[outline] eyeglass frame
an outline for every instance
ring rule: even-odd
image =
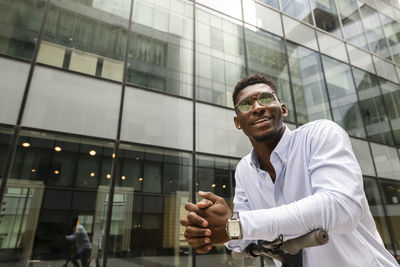
[[[246,97],[242,99],[235,105],[234,104],[235,110],[236,110],[240,112],[245,113],[249,112],[254,109],[254,105],[255,101],[261,106],[267,106],[269,103],[265,105],[260,104],[258,101],[257,97],[265,93],[273,95],[274,101],[280,101],[278,97],[276,92],[274,91],[272,92],[261,92],[258,94],[254,96],[250,97]],[[252,108],[250,110],[246,111],[241,111],[237,108],[242,101],[246,99],[248,99],[252,100]]]

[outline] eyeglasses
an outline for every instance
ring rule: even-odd
[[[247,112],[253,109],[254,105],[254,101],[258,101],[256,102],[261,106],[266,106],[275,101],[275,97],[274,97],[273,93],[266,92],[262,92],[256,96],[251,97],[247,97],[243,99],[237,104],[234,106],[241,112]]]

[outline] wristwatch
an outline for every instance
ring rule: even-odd
[[[227,222],[225,229],[228,236],[231,239],[237,240],[242,238],[242,229],[238,212],[233,212],[230,219]]]

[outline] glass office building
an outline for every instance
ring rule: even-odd
[[[78,218],[89,234],[92,245],[91,266],[267,266],[272,263],[266,259],[248,259],[233,261],[222,246],[215,246],[208,255],[196,255],[185,241],[179,221],[185,214],[184,203],[195,200],[197,190],[216,192],[231,204],[235,185],[234,176],[236,164],[251,148],[248,138],[234,127],[231,93],[237,81],[248,74],[263,74],[272,78],[278,86],[280,99],[290,108],[286,123],[291,130],[316,119],[331,119],[347,130],[363,173],[365,192],[379,232],[387,249],[400,260],[400,3],[394,0],[196,0],[1,0],[0,5],[0,202],[0,266],[64,266],[75,249],[64,237],[73,232],[72,218]]]

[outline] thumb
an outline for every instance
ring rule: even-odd
[[[222,198],[218,196],[211,192],[207,192],[199,191],[199,195],[205,199],[207,199],[213,202],[214,204]]]

